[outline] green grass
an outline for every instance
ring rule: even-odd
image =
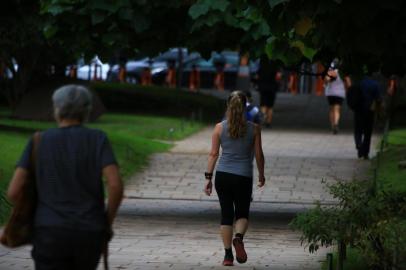
[[[130,134],[136,136],[150,139],[167,140],[177,140],[185,137],[200,129],[204,125],[198,122],[186,121],[182,119],[171,117],[144,116],[125,114],[105,114],[95,122],[86,124],[87,127],[100,129],[108,133]],[[41,130],[56,127],[56,122],[44,122],[25,120],[19,120],[7,118],[0,118],[0,125],[5,125],[11,127],[27,128],[35,130],[37,129]],[[0,117],[5,114],[0,112]]]
[[[406,170],[400,170],[398,167],[398,163],[401,161],[406,161],[406,129],[397,129],[390,132],[388,138],[388,146],[383,153],[381,153],[380,161],[380,165],[378,171],[378,180],[381,186],[384,190],[388,190],[393,189],[397,191],[406,191]]]
[[[390,131],[388,138],[388,142],[390,145],[401,146],[406,146],[406,129],[397,129]]]
[[[28,138],[27,134],[16,133],[12,132],[0,132],[0,189],[0,193],[4,193],[7,188],[10,179],[14,170],[16,162],[20,156]],[[3,223],[9,212],[9,208],[5,202],[0,200],[0,225]]]
[[[204,124],[197,122],[187,122],[179,118],[167,117],[145,116],[122,114],[105,114],[97,122],[86,124],[87,127],[100,129],[106,132],[111,142],[115,154],[120,166],[120,170],[124,180],[139,170],[147,164],[149,156],[154,153],[166,151],[171,147],[170,141],[181,139],[201,129]],[[57,126],[54,122],[45,122],[18,120],[7,118],[10,114],[9,110],[0,107],[0,125],[11,127],[27,129],[18,132],[12,131],[0,131],[0,193],[4,194],[10,180],[16,164],[29,138],[32,134],[32,130],[43,130]],[[4,216],[8,214],[8,210],[0,204],[0,224],[4,223]]]

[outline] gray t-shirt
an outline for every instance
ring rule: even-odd
[[[236,139],[230,138],[228,131],[228,125],[227,120],[222,121],[222,132],[220,138],[220,144],[222,149],[222,153],[216,170],[252,178],[253,176],[253,168],[254,146],[254,123],[247,121],[247,131],[244,137]]]
[[[38,197],[38,202],[35,219],[35,227],[56,227],[72,229],[97,231],[104,230],[106,225],[104,198],[104,190],[102,180],[102,170],[105,166],[117,163],[107,137],[104,132],[77,125],[68,127],[50,129],[41,133],[41,139],[38,148],[36,164],[36,182]],[[30,165],[30,155],[33,144],[32,138],[28,143],[17,166],[28,169]]]

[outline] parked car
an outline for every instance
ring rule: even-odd
[[[213,52],[210,59],[206,60],[197,52],[188,53],[187,48],[182,48],[182,62],[183,70],[181,87],[188,87],[189,81],[189,75],[195,65],[200,70],[200,88],[213,88],[213,84],[216,73],[216,63],[224,63],[225,83],[225,89],[235,89],[240,58],[238,52],[232,51]],[[141,76],[143,69],[147,67],[151,68],[152,80],[153,84],[160,85],[164,84],[166,75],[168,70],[168,62],[172,60],[177,68],[179,64],[179,48],[173,48],[153,58],[148,58],[148,57],[137,60],[131,60],[126,63],[126,76],[127,82],[134,83],[139,83],[141,80]],[[119,65],[114,65],[109,72],[109,81],[118,81]],[[252,74],[256,73],[258,66],[258,61],[250,61],[250,69]]]
[[[217,63],[223,63],[224,67],[224,83],[225,89],[235,89],[240,58],[238,52],[232,51],[224,51],[220,53],[213,52],[210,59],[206,60],[199,55],[199,57],[195,57],[184,62],[183,64],[182,83],[182,87],[188,87],[190,74],[194,66],[196,66],[200,72],[200,88],[213,88],[214,79],[217,71],[216,66]],[[163,83],[165,77],[167,72],[167,68],[153,74],[153,82],[159,84]],[[259,61],[255,60],[256,61],[250,61],[250,71],[253,76],[257,72]]]
[[[176,65],[178,64],[179,50],[178,48],[173,48],[153,58],[148,57],[137,60],[131,60],[126,63],[126,74],[127,82],[134,83],[139,83],[141,79],[141,75],[143,70],[147,67],[151,68],[151,72],[153,77],[157,78],[158,77],[153,75],[159,73],[168,68],[168,61],[174,61]],[[113,66],[110,72],[109,77],[109,81],[118,81],[119,66],[118,64]],[[182,48],[182,55],[183,61],[188,61],[188,59],[195,57],[200,57],[200,55],[196,56],[195,54],[188,54],[188,50],[186,48]],[[159,77],[154,83],[161,84]]]

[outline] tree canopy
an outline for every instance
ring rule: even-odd
[[[46,38],[51,41],[61,43],[74,54],[98,55],[109,57],[116,50],[122,50],[131,55],[144,54],[155,54],[169,47],[179,46],[182,41],[187,39],[187,33],[185,27],[191,19],[187,15],[189,5],[187,1],[159,0],[152,1],[142,0],[122,0],[118,1],[98,0],[41,0],[41,14],[47,19],[43,30]]]
[[[327,63],[336,57],[342,60],[344,69],[350,73],[360,73],[365,69],[379,69],[386,75],[395,74],[404,75],[406,60],[406,33],[401,30],[406,21],[406,2],[399,0],[382,1],[378,0],[364,1],[338,0],[262,0],[258,1],[240,0],[233,1],[223,0],[197,0],[190,9],[188,14],[195,20],[191,31],[202,31],[206,28],[219,28],[223,25],[237,29],[233,32],[225,31],[218,36],[256,54],[265,51],[270,58],[278,59],[289,65],[293,65],[306,59],[310,61],[319,60]],[[239,36],[229,37],[235,33]]]
[[[124,55],[129,58],[144,55],[154,55],[171,47],[187,47],[207,55],[213,50],[236,49],[242,52],[249,52],[255,57],[265,53],[272,59],[278,59],[288,66],[293,66],[304,61],[320,60],[327,65],[335,56],[342,60],[344,71],[354,74],[362,73],[366,69],[380,69],[384,75],[396,74],[403,75],[406,68],[406,33],[402,29],[406,22],[406,3],[401,0],[382,1],[378,0],[362,1],[340,0],[156,0],[16,0],[2,2],[0,8],[0,59],[14,74],[9,97],[17,102],[27,87],[28,81],[53,73],[62,74],[67,64],[71,64],[82,54],[88,59],[97,54],[105,61],[116,55]],[[17,61],[19,68],[15,71],[12,59]],[[51,67],[56,68],[58,72],[50,72]]]

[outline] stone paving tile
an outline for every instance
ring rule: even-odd
[[[111,245],[111,263],[114,270],[129,264],[131,267],[122,269],[151,269],[225,269],[219,266],[223,255],[221,240],[218,234],[219,220],[219,207],[217,202],[150,200],[140,199],[142,200],[127,200],[120,212],[119,218],[116,225],[116,235]],[[268,204],[254,203],[252,207],[251,225],[245,241],[249,259],[246,265],[238,265],[230,269],[319,269],[319,261],[323,260],[328,249],[321,249],[317,254],[310,254],[299,243],[299,234],[290,230],[287,226],[294,214],[285,212],[278,204]]]
[[[307,202],[317,200],[323,202],[330,203],[334,200],[328,193],[322,181],[330,184],[339,181],[347,181],[356,178],[364,178],[370,162],[353,159],[338,159],[317,157],[307,158],[271,155],[266,157],[268,166],[265,167],[265,175],[268,181],[263,189],[254,188],[253,198],[260,201],[279,202],[295,202],[300,203],[303,199]],[[130,198],[148,198],[163,199],[167,198],[180,199],[210,200],[217,199],[214,191],[212,198],[203,195],[203,174],[206,169],[207,156],[203,154],[167,153],[155,155],[151,158],[150,167],[145,171],[136,175],[130,180],[125,192],[126,196]],[[193,165],[200,167],[198,172],[189,172],[187,168]],[[165,173],[157,171],[165,165]],[[167,160],[172,165],[167,167]],[[255,170],[254,176],[258,175]]]
[[[110,261],[111,269],[143,269],[147,270],[158,269],[225,269],[220,266],[223,254],[222,244],[218,234],[220,213],[218,202],[174,200],[150,200],[146,199],[136,200],[132,199],[124,201],[115,225],[115,236],[110,245]],[[319,269],[320,261],[324,259],[329,249],[321,249],[317,254],[309,254],[305,247],[300,246],[299,233],[290,230],[287,225],[295,213],[306,210],[306,206],[302,205],[295,208],[291,206],[287,210],[285,205],[254,202],[252,206],[250,228],[245,239],[246,247],[249,257],[247,264],[234,266],[228,269]],[[29,256],[30,246],[10,251],[0,247],[0,269],[33,269],[33,264]]]

